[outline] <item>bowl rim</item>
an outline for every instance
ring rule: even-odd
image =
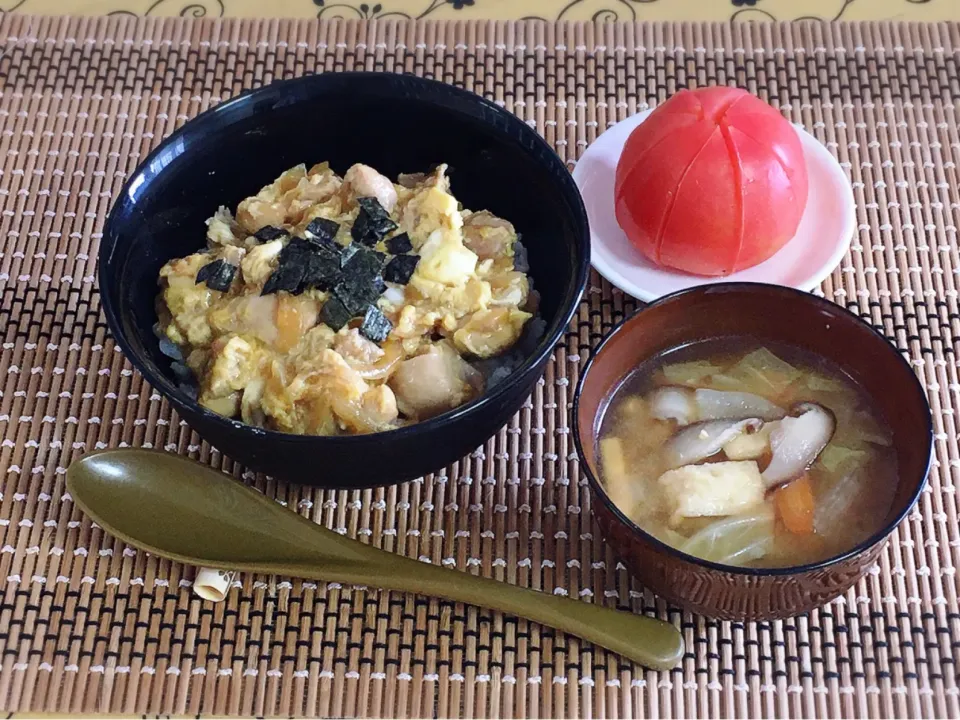
[[[423,433],[501,403],[519,378],[527,378],[553,353],[577,311],[584,294],[590,271],[590,236],[588,216],[580,193],[566,165],[549,143],[523,120],[485,97],[448,83],[403,72],[367,71],[331,71],[274,80],[259,87],[248,89],[190,119],[161,141],[136,167],[116,194],[104,225],[104,237],[98,249],[98,290],[111,335],[126,357],[151,385],[177,406],[182,406],[226,430],[247,432],[259,438],[270,438],[288,443],[307,444],[320,440],[328,443],[361,444],[373,437],[401,440],[416,434]],[[561,297],[557,316],[547,328],[534,351],[503,381],[469,402],[421,422],[375,433],[328,436],[296,434],[256,427],[212,412],[184,394],[161,372],[157,374],[133,347],[123,329],[122,316],[127,306],[122,297],[116,302],[103,300],[104,281],[114,282],[103,256],[108,249],[107,235],[119,236],[116,229],[122,223],[117,216],[119,202],[144,175],[151,163],[187,134],[195,134],[258,97],[281,96],[284,89],[294,85],[307,87],[332,82],[387,82],[415,83],[432,94],[431,99],[415,98],[429,104],[437,104],[436,93],[441,92],[478,105],[497,116],[504,126],[494,128],[496,136],[512,133],[521,134],[528,154],[539,150],[557,172],[558,190],[563,190],[574,214],[578,241],[574,250],[579,262]],[[115,252],[116,243],[114,239],[109,244],[109,252]]]
[[[928,399],[918,377],[900,351],[875,327],[844,307],[809,292],[781,285],[752,282],[732,282],[698,286],[675,291],[641,307],[635,312],[616,323],[595,349],[583,368],[575,390],[572,412],[574,442],[579,458],[582,472],[586,475],[593,491],[621,523],[660,551],[710,570],[749,577],[768,576],[791,576],[825,569],[860,555],[885,540],[913,509],[926,485],[933,457],[933,421]],[[627,323],[649,309],[672,302],[684,295],[739,292],[798,296],[805,302],[833,311],[841,311],[866,328],[885,344],[911,380],[911,385],[922,406],[927,408],[923,432],[927,438],[924,470],[903,510],[866,539],[844,552],[813,563],[773,568],[740,567],[706,560],[684,552],[658,539],[624,514],[609,497],[603,485],[584,459],[585,455],[578,421],[581,392],[595,360],[609,341],[625,327]]]

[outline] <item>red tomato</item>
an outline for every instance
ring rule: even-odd
[[[800,141],[795,129],[778,111],[744,90],[727,87],[711,87],[691,91],[683,89],[660,106],[629,136],[616,171],[615,202],[617,221],[635,246],[655,263],[697,275],[721,276],[756,265],[772,256],[795,234],[807,200],[808,177]]]

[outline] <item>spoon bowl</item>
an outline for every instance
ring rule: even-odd
[[[73,463],[67,471],[67,487],[75,502],[106,531],[130,544],[158,556],[185,563],[233,570],[312,578],[435,596],[458,602],[479,605],[564,630],[605,647],[653,669],[670,669],[681,659],[685,645],[676,627],[657,619],[543,593],[397,556],[341,535],[320,526],[228,476],[186,458],[159,451],[125,449],[92,453]]]

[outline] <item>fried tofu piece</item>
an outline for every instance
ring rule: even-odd
[[[696,465],[688,465],[665,472],[658,480],[670,515],[670,523],[675,526],[685,518],[695,517],[732,515],[764,502],[764,484],[757,463],[753,461],[731,461]]]

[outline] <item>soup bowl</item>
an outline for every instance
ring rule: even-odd
[[[788,617],[821,606],[851,587],[876,561],[889,535],[915,505],[925,481],[931,457],[932,424],[929,406],[922,385],[904,358],[880,333],[840,306],[797,290],[771,285],[731,283],[693,288],[663,298],[624,320],[602,342],[581,375],[574,403],[575,441],[583,469],[593,491],[593,510],[606,541],[644,585],[674,604],[711,617],[736,620],[758,620]],[[791,345],[828,360],[849,375],[868,395],[893,432],[893,446],[898,460],[899,478],[892,505],[877,533],[841,554],[816,563],[792,567],[764,569],[734,567],[703,560],[664,544],[626,517],[609,498],[600,479],[597,437],[603,412],[614,390],[639,364],[659,354],[700,340],[746,338],[750,343]]]
[[[433,80],[389,73],[327,73],[276,82],[238,96],[197,117],[165,139],[135,171],[119,195],[106,222],[98,259],[101,300],[110,331],[129,360],[200,436],[226,454],[252,468],[289,481],[325,487],[364,488],[410,480],[454,462],[487,440],[516,412],[535,385],[579,303],[589,270],[589,231],[583,202],[566,166],[543,139],[521,119],[478,95]],[[159,269],[169,260],[195,252],[205,245],[205,221],[222,205],[232,208],[290,167],[327,160],[341,174],[354,163],[367,163],[390,177],[424,170],[436,163],[449,163],[453,193],[468,208],[485,209],[512,222],[523,236],[545,326],[542,337],[511,376],[472,401],[423,422],[376,434],[329,436],[296,435],[257,428],[210,412],[180,387],[154,332]]]

